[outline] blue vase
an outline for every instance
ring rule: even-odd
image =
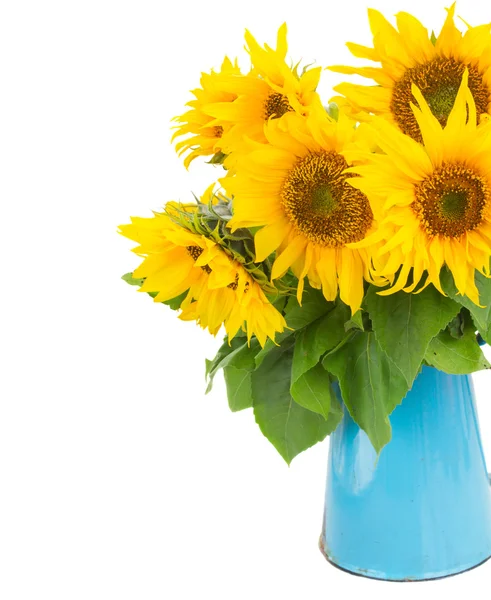
[[[404,401],[391,415],[393,439],[382,451],[378,459],[365,433],[355,424],[346,411],[343,420],[331,437],[326,492],[326,504],[320,546],[323,553],[331,563],[352,573],[383,580],[426,580],[455,574],[477,566],[491,557],[491,491],[480,436],[471,376],[448,375],[430,367],[424,367]]]

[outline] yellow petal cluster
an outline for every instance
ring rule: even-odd
[[[403,288],[408,293],[432,283],[441,293],[440,273],[444,264],[451,270],[458,292],[479,305],[479,293],[474,280],[476,269],[488,277],[491,249],[491,121],[479,125],[474,98],[468,86],[468,72],[466,71],[445,127],[441,126],[420,90],[413,85],[413,93],[417,103],[412,108],[422,135],[423,145],[417,142],[383,119],[375,119],[373,126],[377,132],[377,141],[382,154],[364,154],[365,164],[349,169],[360,176],[350,180],[351,185],[369,195],[379,225],[376,233],[359,245],[367,245],[383,240],[383,244],[376,253],[379,266],[379,273],[395,283],[386,293],[393,293]],[[352,158],[362,158],[360,152],[347,153]]]
[[[419,20],[404,11],[396,15],[397,30],[379,11],[369,9],[368,14],[373,40],[373,48],[349,42],[348,47],[354,56],[378,63],[379,67],[365,66],[361,67],[341,66],[329,67],[334,71],[346,74],[354,74],[373,80],[376,85],[368,86],[344,82],[333,88],[343,96],[337,101],[346,102],[352,115],[359,120],[367,120],[369,114],[382,116],[399,127],[400,131],[422,142],[418,125],[410,105],[413,100],[412,85],[417,86],[440,124],[445,126],[456,97],[465,68],[469,73],[468,84],[474,99],[478,116],[488,113],[491,100],[491,24],[474,27],[469,26],[463,35],[454,23],[455,3],[448,10],[447,17],[438,37],[432,36]]]
[[[226,168],[220,181],[225,195],[210,186],[202,199],[211,209],[228,207],[218,218],[232,240],[254,238],[254,247],[242,261],[211,230],[187,227],[175,215],[196,211],[196,205],[167,204],[166,212],[147,219],[136,218],[120,232],[140,244],[135,250],[144,260],[133,276],[145,279],[140,291],[155,292],[157,303],[185,294],[180,319],[194,320],[215,335],[223,324],[231,340],[241,329],[263,345],[288,325],[266,296],[267,283],[243,264],[261,263],[262,276],[283,281],[284,290],[295,292],[300,304],[306,284],[321,290],[328,302],[340,298],[355,314],[361,307],[368,283],[381,287],[380,294],[417,293],[431,284],[444,295],[440,274],[445,267],[451,271],[458,292],[479,305],[483,302],[475,283],[476,271],[491,278],[491,25],[467,26],[463,34],[455,25],[455,4],[450,7],[440,33],[431,35],[421,22],[406,12],[396,14],[397,29],[375,9],[368,12],[374,47],[348,43],[351,53],[378,66],[334,66],[332,71],[373,79],[373,87],[344,82],[337,86],[340,118],[333,120],[323,106],[317,91],[321,67],[300,70],[287,63],[287,25],[280,26],[275,47],[261,46],[248,30],[245,37],[252,68],[245,74],[227,58],[219,71],[204,74],[186,113],[177,118],[177,151],[185,156],[186,168],[197,156],[212,156]]]
[[[237,157],[233,176],[222,178],[221,183],[228,194],[234,196],[234,215],[230,224],[233,230],[242,227],[262,227],[255,235],[256,260],[261,261],[276,251],[276,256],[272,270],[272,279],[282,277],[290,267],[298,280],[298,298],[301,302],[305,276],[312,287],[321,288],[327,300],[334,300],[339,292],[342,300],[351,307],[354,314],[360,307],[364,292],[363,279],[373,281],[369,256],[365,248],[353,248],[352,244],[363,239],[374,230],[374,219],[368,198],[347,183],[345,170],[349,165],[341,154],[350,147],[368,147],[350,119],[341,116],[337,123],[325,114],[321,117],[302,119],[294,114],[288,115],[281,121],[271,121],[265,129],[266,143],[250,142],[247,151]]]
[[[186,160],[186,166],[197,156],[222,152],[227,154],[238,151],[241,147],[245,136],[251,139],[265,142],[264,128],[268,120],[281,119],[285,114],[292,112],[305,116],[317,111],[323,112],[323,107],[316,91],[322,67],[307,69],[299,74],[298,69],[287,64],[287,29],[285,23],[278,30],[276,48],[260,45],[248,30],[245,35],[246,49],[251,59],[251,70],[246,74],[241,74],[237,66],[228,62],[223,65],[220,72],[202,76],[202,88],[194,91],[195,99],[190,104],[192,110],[177,118],[181,125],[174,137],[190,133],[194,135],[176,145],[179,151],[194,148]]]
[[[216,123],[214,118],[204,110],[207,105],[217,103],[228,103],[234,101],[238,95],[232,91],[228,92],[222,82],[232,76],[241,75],[237,62],[233,63],[226,56],[219,72],[202,73],[201,80],[201,87],[193,91],[194,99],[187,103],[190,109],[182,115],[173,120],[178,123],[172,139],[183,138],[176,145],[176,150],[179,155],[186,155],[184,162],[186,169],[194,159],[200,156],[212,156],[221,152],[222,148],[221,138],[229,125]]]
[[[262,346],[268,338],[274,341],[276,333],[283,331],[286,325],[284,318],[268,300],[260,286],[239,262],[233,260],[219,244],[206,236],[195,233],[178,224],[170,217],[179,206],[171,202],[168,214],[156,214],[150,218],[131,218],[131,224],[120,226],[120,233],[139,244],[133,251],[143,258],[143,263],[133,272],[133,277],[145,279],[139,291],[156,293],[155,302],[163,302],[187,294],[181,305],[180,319],[185,320],[195,320],[200,326],[209,330],[215,336],[223,324],[230,340],[241,330],[246,332],[249,341],[254,334]]]

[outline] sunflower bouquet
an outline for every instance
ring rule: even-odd
[[[368,11],[374,47],[348,43],[353,56],[375,62],[377,66],[329,66],[331,70],[344,75],[359,75],[375,82],[367,86],[344,82],[335,87],[337,94],[326,107],[316,90],[323,68],[287,62],[287,26],[280,27],[275,48],[259,44],[249,32],[244,35],[251,65],[247,72],[226,57],[220,69],[203,74],[186,112],[175,119],[176,148],[188,168],[195,159],[206,157],[219,177],[194,203],[171,202],[150,218],[134,218],[119,231],[138,244],[134,251],[144,259],[139,267],[122,278],[178,312],[180,320],[193,320],[216,336],[224,326],[225,338],[214,359],[205,362],[209,390],[217,372],[223,370],[231,411],[251,408],[261,430],[287,462],[334,431],[346,409],[379,453],[392,437],[389,416],[411,388],[424,365],[451,374],[467,374],[490,367],[480,348],[482,340],[491,341],[491,138],[491,37],[489,24],[458,30],[452,5],[439,35],[429,32],[415,17],[403,12],[396,15],[397,29],[375,10]]]

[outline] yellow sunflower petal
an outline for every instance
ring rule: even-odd
[[[425,99],[417,86],[413,85],[411,90],[418,103],[418,107],[411,103],[411,107],[419,126],[426,149],[434,165],[439,165],[443,159],[443,146],[442,142],[443,136],[441,125],[431,111]]]
[[[469,96],[468,82],[469,78],[469,74],[468,69],[465,69],[462,79],[462,81],[458,91],[454,105],[447,120],[446,131],[451,131],[455,130],[459,132],[465,127],[467,119],[467,105],[471,98],[474,105],[474,116],[475,114],[475,105],[472,96]],[[475,117],[473,123],[475,127]]]
[[[377,293],[382,296],[390,295],[402,290],[406,286],[409,274],[411,270],[412,266],[410,261],[403,264],[400,272],[397,278],[396,282],[392,287],[387,290],[381,291]]]
[[[406,12],[399,12],[396,16],[398,29],[405,43],[409,55],[414,61],[421,62],[429,61],[435,54],[435,49],[429,38],[427,29],[421,23],[418,19]]]
[[[406,66],[410,66],[412,62],[409,56],[399,33],[387,20],[380,12],[374,9],[368,9],[368,15],[370,26],[374,39],[374,45],[378,52],[383,56],[394,59]]]
[[[396,166],[407,176],[415,180],[419,180],[424,178],[433,170],[431,161],[423,147],[410,137],[403,134],[384,120],[380,119],[376,121],[376,128],[382,135],[378,138],[378,142],[381,149],[388,153]]]
[[[364,268],[359,253],[347,248],[342,248],[340,252],[340,264],[338,267],[340,295],[341,300],[350,307],[353,314],[359,310],[364,295],[363,280]]]
[[[286,56],[288,50],[287,37],[287,24],[283,23],[280,27],[277,34],[277,44],[276,53],[284,59]]]
[[[452,56],[459,47],[462,38],[462,34],[456,27],[454,21],[455,1],[448,10],[447,17],[435,44],[435,49],[442,52],[445,56]]]
[[[350,42],[347,42],[346,45],[350,51],[353,55],[359,58],[365,58],[374,61],[379,61],[380,57],[379,53],[373,48],[368,47],[358,44]]]
[[[474,27],[470,27],[465,33],[462,39],[461,50],[462,57],[467,61],[474,61],[476,57],[481,57],[481,55],[489,49],[491,27],[490,23]]]
[[[381,87],[364,86],[350,83],[342,83],[332,88],[337,92],[350,98],[355,105],[362,109],[367,110],[376,114],[386,112],[391,100],[391,90]]]
[[[325,298],[329,301],[335,300],[338,292],[337,263],[336,254],[339,252],[332,248],[322,249],[320,260],[318,260],[317,269],[322,285],[322,290]]]
[[[291,227],[286,219],[280,219],[275,222],[260,229],[255,236],[255,244],[256,262],[262,262],[269,256],[280,246],[287,235],[289,234]]]
[[[302,236],[298,236],[292,240],[276,259],[273,265],[272,270],[271,278],[275,279],[282,276],[289,268],[303,253],[307,244],[307,240]]]
[[[394,81],[393,77],[388,72],[381,68],[371,67],[354,67],[338,65],[329,66],[329,70],[334,72],[352,75],[357,75],[371,79],[372,79],[381,85],[389,86],[393,85]]]

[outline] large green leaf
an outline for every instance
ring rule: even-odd
[[[491,368],[482,351],[477,341],[475,333],[475,329],[469,316],[464,319],[464,326],[463,335],[459,338],[454,337],[448,327],[431,341],[425,356],[426,362],[432,366],[446,373],[453,374],[469,374],[479,370]]]
[[[371,285],[366,297],[366,303],[377,339],[382,348],[391,359],[403,373],[410,388],[419,370],[431,340],[441,331],[460,310],[460,306],[455,302],[439,293],[431,284],[425,290],[418,294],[412,294],[401,291],[387,296],[382,296],[377,293],[377,289]]]
[[[459,340],[464,335],[465,321],[463,313],[464,308],[462,311],[457,314],[457,316],[452,319],[447,326],[448,331],[451,336]]]
[[[281,344],[295,332],[305,327],[330,311],[334,306],[334,302],[327,302],[321,291],[311,288],[307,288],[303,296],[302,305],[300,305],[295,297],[290,297],[286,305],[284,312],[286,321],[289,329],[276,336],[276,343]],[[259,366],[270,351],[275,348],[275,344],[268,339],[264,347],[256,356],[256,365]]]
[[[288,302],[285,308],[285,319],[287,320],[288,326],[294,330],[298,330],[306,326],[328,312],[334,307],[334,303],[326,301],[321,291],[313,288],[307,288],[304,292],[301,306],[298,302],[296,297],[291,297]]]
[[[291,371],[293,356],[292,339],[269,352],[257,370],[252,373],[252,387],[254,402],[254,412],[256,421],[262,432],[275,447],[289,465],[296,455],[322,440],[335,429],[341,418],[341,414],[338,406],[333,405],[333,410],[327,420],[322,416],[304,408],[295,402],[290,393]]]
[[[334,394],[329,376],[319,362],[321,356],[339,344],[346,334],[344,325],[350,316],[350,310],[345,304],[339,303],[329,312],[298,332],[296,339],[292,366],[291,393],[295,401],[302,406],[322,415],[327,419],[330,413],[332,398]]]
[[[330,311],[305,327],[296,335],[296,339],[292,371],[292,385],[305,373],[317,365],[322,355],[336,346],[346,335],[344,326],[346,322],[350,317],[350,310],[347,306],[340,302]]]
[[[491,343],[491,278],[487,278],[478,271],[475,275],[475,282],[479,291],[480,303],[484,306],[480,307],[473,303],[468,297],[460,295],[455,285],[452,274],[448,268],[443,268],[440,274],[440,279],[442,288],[448,296],[469,310],[477,328],[486,342]]]
[[[226,366],[224,369],[224,379],[226,384],[228,401],[230,409],[235,412],[252,407],[253,405],[251,378],[252,370],[241,369],[234,366]]]
[[[301,374],[297,380],[291,384],[291,394],[293,398],[297,403],[305,408],[321,415],[327,420],[331,412],[331,408],[332,404],[335,399],[335,393],[332,386],[332,382],[329,374],[324,368],[320,362],[316,366]]]
[[[376,451],[379,452],[391,440],[391,429],[389,415],[405,396],[409,387],[403,373],[387,355],[377,340],[373,332],[357,332],[344,344],[333,352],[327,355],[323,362],[325,368],[338,378],[343,400],[353,419],[367,434]]]

